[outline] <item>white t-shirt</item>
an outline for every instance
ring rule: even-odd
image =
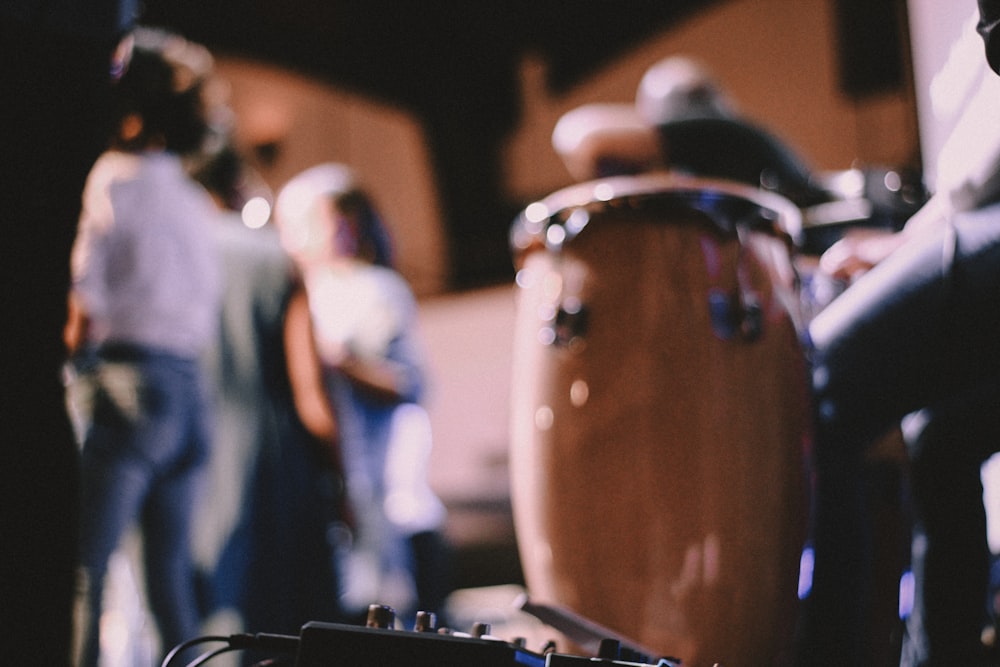
[[[82,300],[91,324],[89,335],[92,342],[114,341],[158,348],[186,357],[196,357],[215,336],[221,296],[221,269],[213,236],[214,206],[206,191],[188,177],[178,156],[162,152],[135,154],[107,152],[95,163],[84,190],[83,210],[72,262],[74,286]]]
[[[353,354],[365,359],[382,359],[388,356],[390,343],[407,332],[412,323],[415,307],[412,295],[406,283],[395,271],[357,261],[340,267],[327,266],[308,272],[306,276],[307,290],[314,323],[317,347],[321,358],[328,362],[335,362],[339,352],[346,348]]]

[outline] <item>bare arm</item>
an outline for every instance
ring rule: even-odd
[[[290,300],[285,318],[284,335],[285,352],[295,408],[303,424],[310,433],[326,443],[336,443],[338,436],[336,420],[322,378],[321,366],[315,349],[308,303],[304,290],[298,289]]]
[[[387,359],[378,359],[366,360],[348,353],[337,368],[357,387],[375,398],[389,402],[400,401],[402,397],[403,372],[399,364]]]
[[[82,348],[86,340],[89,321],[85,310],[78,295],[71,290],[68,296],[67,307],[67,319],[63,331],[63,338],[68,352],[71,356]]]

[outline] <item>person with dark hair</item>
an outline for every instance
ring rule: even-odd
[[[1000,126],[1000,77],[988,69],[972,21],[962,39],[975,46],[973,62],[960,57],[970,51],[956,47],[956,74],[968,87],[961,113],[938,159],[935,193],[898,233],[885,232],[872,243],[838,242],[821,258],[821,270],[853,280],[850,287],[814,318],[808,329],[815,408],[815,502],[812,541],[815,557],[811,592],[805,600],[797,664],[806,667],[866,664],[872,649],[866,642],[874,574],[871,567],[872,527],[864,475],[867,454],[873,441],[902,423],[911,468],[913,609],[907,618],[900,663],[907,667],[977,667],[1000,664],[995,647],[984,646],[980,635],[989,622],[986,605],[990,563],[980,464],[1000,448]],[[979,29],[986,41],[987,54],[996,55],[996,20],[1000,15],[1000,1],[980,0]],[[952,103],[962,89],[942,86]]]
[[[0,63],[4,92],[0,171],[0,203],[3,209],[0,280],[0,445],[0,602],[0,626],[4,633],[3,658],[11,663],[66,667],[71,661],[79,512],[79,455],[65,407],[61,374],[66,355],[62,337],[69,280],[69,258],[80,210],[80,197],[87,173],[106,144],[112,86],[122,64],[120,42],[134,20],[138,3],[133,0],[72,0],[45,4],[34,0],[6,0],[0,4]]]
[[[70,348],[82,354],[93,353],[93,365],[84,380],[92,383],[93,404],[83,441],[81,559],[87,607],[82,666],[98,664],[102,599],[108,562],[128,527],[137,520],[142,530],[146,592],[165,650],[196,636],[200,627],[194,584],[190,537],[196,486],[209,453],[206,406],[198,360],[214,336],[219,317],[220,269],[212,235],[213,205],[207,192],[187,175],[181,157],[198,150],[208,130],[199,93],[208,52],[176,35],[141,28],[134,33],[133,53],[114,95],[117,127],[109,150],[98,159],[86,182],[79,232],[72,257],[74,319],[68,328]]]
[[[416,330],[417,304],[408,284],[393,268],[389,235],[368,194],[358,184],[353,171],[343,165],[328,163],[309,168],[287,183],[276,200],[275,215],[283,244],[301,271],[307,312],[327,399],[335,412],[337,433],[343,452],[347,491],[357,530],[342,560],[343,604],[347,613],[363,611],[373,601],[385,602],[404,614],[420,610],[442,614],[447,589],[444,582],[446,546],[439,529],[444,519],[444,507],[428,486],[425,473],[431,443],[429,421],[420,403],[424,392],[424,361]]]

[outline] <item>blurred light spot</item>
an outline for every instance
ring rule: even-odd
[[[525,218],[529,223],[541,223],[548,219],[550,214],[547,206],[543,203],[539,202],[535,202],[527,206],[524,212]]]
[[[556,339],[555,330],[551,327],[542,327],[538,333],[538,341],[543,345],[550,345],[554,344]]]
[[[555,319],[557,312],[556,304],[550,303],[543,303],[538,305],[537,312],[539,319],[544,322],[550,322]]]
[[[572,404],[576,407],[581,407],[586,404],[589,398],[589,386],[585,380],[576,380],[571,384],[570,391],[570,399]]]
[[[814,561],[814,553],[812,548],[808,547],[803,550],[800,559],[800,571],[798,585],[798,596],[800,600],[806,599],[811,591],[813,577]]]
[[[580,313],[582,309],[582,301],[577,296],[567,296],[562,302],[560,307],[562,311],[570,315],[575,315]]]
[[[589,221],[590,215],[585,209],[577,209],[570,215],[565,224],[569,234],[574,236],[580,232],[585,227]]]
[[[269,221],[271,214],[271,207],[268,201],[263,197],[257,196],[248,200],[241,211],[242,222],[248,227],[252,229],[257,229],[262,227]]]
[[[894,171],[888,171],[883,178],[885,188],[891,192],[898,192],[902,186],[902,180],[900,174]]]
[[[551,225],[546,232],[546,240],[549,245],[557,247],[561,246],[566,237],[566,231],[564,227],[560,225]]]
[[[535,425],[539,430],[546,431],[552,427],[554,420],[554,415],[552,409],[548,406],[541,406],[536,410],[535,417]]]
[[[912,612],[914,603],[915,581],[912,571],[907,571],[902,574],[900,581],[899,600],[899,615],[900,619],[907,619]]]
[[[615,195],[613,187],[609,184],[605,183],[600,183],[595,187],[594,192],[595,198],[600,201],[610,201]]]
[[[829,382],[829,369],[824,365],[817,365],[813,371],[813,385],[816,390],[822,390],[826,388]]]

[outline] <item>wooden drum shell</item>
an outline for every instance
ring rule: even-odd
[[[542,202],[564,220],[579,199],[589,221],[558,247],[525,252],[521,259],[514,347],[511,470],[514,519],[526,583],[532,598],[566,607],[689,666],[757,667],[779,664],[788,656],[796,612],[799,561],[805,535],[804,449],[808,419],[805,367],[796,331],[794,275],[785,238],[750,227],[744,235],[718,228],[700,211],[684,209],[692,189],[753,200],[757,192],[723,184],[639,178],[587,184]],[[737,293],[741,270],[763,306],[763,330],[755,340],[720,336],[710,316],[708,293]],[[565,334],[552,343],[554,312],[578,301],[585,308],[581,335]],[[682,202],[665,216],[656,202],[674,199]]]

